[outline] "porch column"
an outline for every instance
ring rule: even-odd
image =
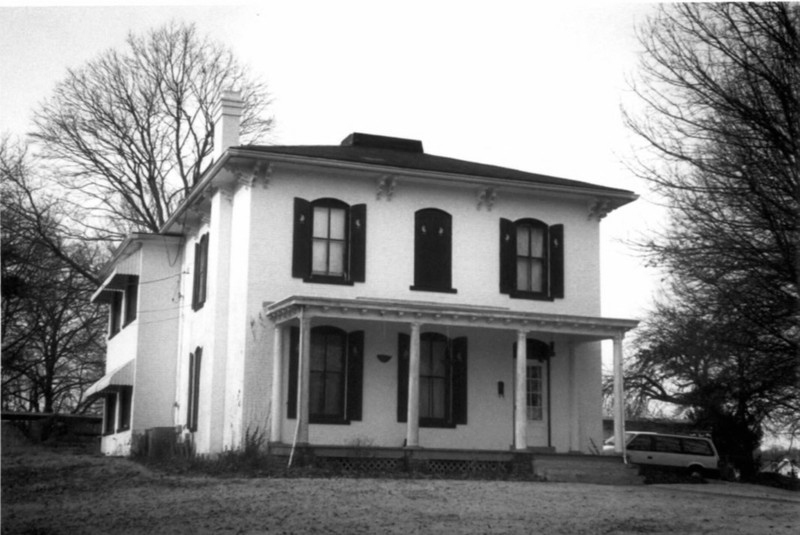
[[[281,442],[281,426],[282,404],[283,394],[282,390],[283,364],[283,329],[280,325],[276,325],[273,330],[273,368],[270,416],[271,420],[270,442]]]
[[[297,430],[296,443],[301,444],[309,444],[309,403],[310,381],[310,319],[303,314],[300,318],[299,360],[298,387],[298,397]]]
[[[515,446],[516,450],[523,450],[527,449],[527,385],[526,379],[527,371],[527,333],[523,331],[518,331],[517,336],[517,343],[515,365]]]
[[[569,405],[570,432],[569,435],[570,451],[576,452],[580,452],[581,448],[580,439],[580,414],[579,405],[580,401],[577,382],[577,372],[578,368],[577,357],[575,353],[574,342],[570,339],[568,355],[569,375],[569,394],[570,398]]]
[[[411,329],[409,355],[408,401],[407,410],[407,426],[406,447],[419,447],[419,383],[420,361],[420,323],[411,323]]]
[[[625,414],[625,409],[623,379],[623,366],[622,362],[623,358],[623,334],[614,335],[613,344],[614,400],[613,410],[614,426],[614,440],[616,453],[624,454]]]

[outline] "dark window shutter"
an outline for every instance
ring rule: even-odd
[[[192,427],[193,415],[194,383],[195,367],[195,362],[194,353],[190,353],[189,358],[188,383],[187,409],[186,418],[186,424],[190,431],[196,430]]]
[[[299,198],[294,198],[293,242],[292,269],[292,277],[299,278],[306,278],[310,275],[311,263],[312,233],[312,215],[311,204],[306,200]]]
[[[410,336],[405,333],[400,333],[398,337],[398,374],[397,383],[398,387],[397,396],[397,422],[407,422],[408,388],[409,359],[410,345]]]
[[[132,393],[133,391],[132,386],[126,386],[122,386],[119,394],[120,400],[120,416],[118,426],[118,431],[122,430],[126,430],[130,428],[131,422]]]
[[[346,420],[360,421],[362,417],[363,381],[363,371],[364,331],[356,331],[348,334],[347,388],[347,407]]]
[[[200,242],[195,243],[194,250],[194,267],[193,280],[192,303],[192,307],[195,311],[197,308],[198,299],[200,274]]]
[[[194,311],[202,307],[206,299],[207,288],[208,256],[208,243],[209,239],[208,234],[206,232],[195,246],[193,289],[192,306]]]
[[[366,204],[360,204],[350,207],[350,264],[349,268],[350,278],[352,282],[365,282],[366,253]]]
[[[297,416],[297,406],[299,363],[299,342],[300,332],[298,327],[290,327],[290,334],[289,369],[288,377],[287,402],[287,419],[295,419]]]
[[[191,431],[196,431],[198,427],[199,395],[201,363],[202,357],[202,348],[198,347],[193,354],[190,354],[190,367],[189,404],[187,412],[187,425]]]
[[[139,276],[130,276],[127,282],[124,298],[125,304],[125,324],[127,325],[136,319],[138,302],[138,294]]]
[[[436,209],[425,209],[415,212],[415,249],[414,272],[414,284],[417,289],[442,290],[449,291],[452,287],[452,217],[446,212]]]
[[[453,340],[452,345],[452,376],[453,400],[452,415],[454,424],[459,424],[463,425],[467,424],[467,413],[468,383],[467,376],[468,368],[467,364],[468,360],[467,341],[467,337],[461,337]]]
[[[561,224],[551,226],[549,230],[550,246],[550,296],[554,298],[564,298],[564,226]]]
[[[117,411],[116,407],[117,395],[116,393],[110,393],[105,396],[104,411],[104,432],[107,434],[114,433],[116,424],[116,415]]]
[[[500,219],[500,259],[499,263],[500,267],[500,293],[511,294],[514,290],[516,286],[516,232],[514,223],[506,219]]]

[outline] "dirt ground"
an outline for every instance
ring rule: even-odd
[[[234,533],[238,534],[293,533],[459,533],[463,534],[516,533],[575,534],[659,533],[792,534],[800,532],[800,494],[774,488],[719,482],[703,485],[608,486],[573,483],[423,479],[348,479],[214,478],[160,473],[128,460],[29,447],[4,450],[2,458],[2,534],[177,533]]]

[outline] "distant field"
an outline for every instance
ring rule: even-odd
[[[551,483],[425,479],[273,478],[216,478],[159,473],[125,459],[76,454],[40,448],[4,448],[2,459],[2,533],[14,534],[153,533],[227,533],[248,534],[271,533],[450,533],[473,534],[496,533],[596,534],[601,533],[659,533],[792,534],[800,532],[800,495],[789,491],[721,482],[702,485],[606,486],[575,483]]]

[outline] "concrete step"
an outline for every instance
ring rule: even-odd
[[[544,481],[561,482],[580,482],[613,485],[644,485],[644,478],[639,475],[638,467],[624,464],[622,457],[572,454],[544,455],[540,454],[533,457],[533,470],[536,477]]]

